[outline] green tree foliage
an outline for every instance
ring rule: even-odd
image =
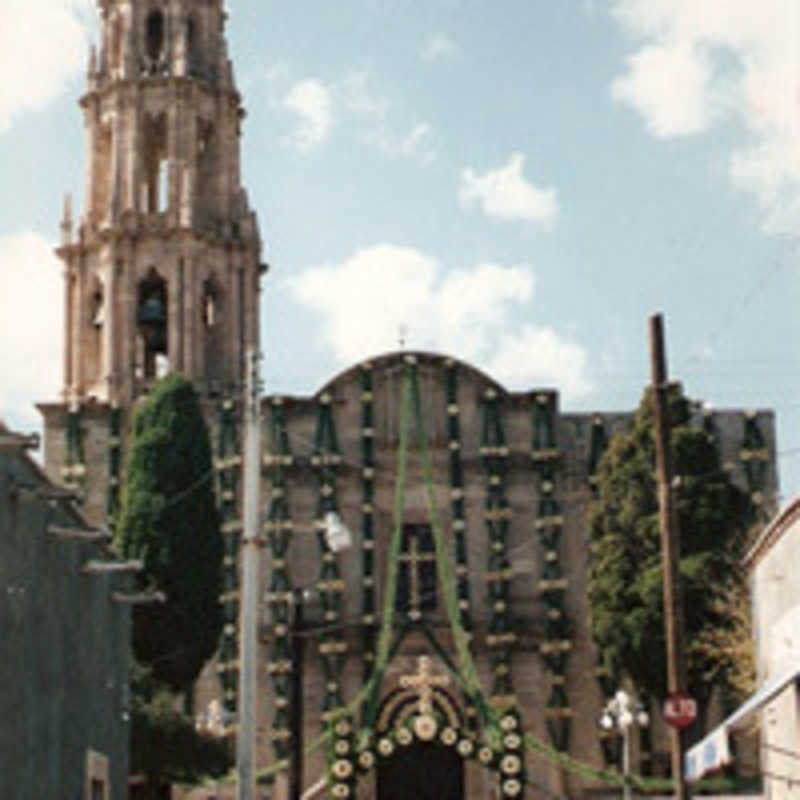
[[[173,375],[160,380],[135,411],[119,519],[117,523],[118,548],[124,556],[144,559],[143,582],[154,583],[167,595],[166,603],[136,606],[133,621],[133,646],[136,659],[152,669],[153,678],[177,692],[189,690],[205,662],[215,652],[223,621],[219,597],[222,585],[223,544],[214,500],[211,453],[208,434],[196,394],[189,380]]]
[[[588,591],[591,631],[604,665],[618,678],[628,676],[640,691],[662,699],[667,693],[662,577],[652,406],[647,393],[637,412],[631,432],[613,438],[599,465],[596,500],[590,510],[591,558]],[[689,425],[690,405],[679,389],[675,387],[668,396],[673,474],[679,479],[673,493],[681,538],[680,572],[685,602],[685,641],[689,690],[704,706],[712,687],[711,678],[729,687],[731,661],[707,644],[709,631],[734,630],[738,623],[730,601],[732,587],[735,595],[744,586],[738,565],[754,513],[748,496],[734,485],[722,467],[714,441],[706,431]]]
[[[134,687],[131,715],[131,774],[144,776],[146,783],[141,798],[161,798],[173,782],[192,784],[208,777],[219,777],[227,773],[232,764],[228,741],[195,730],[192,720],[175,709],[175,697],[168,692],[159,689],[153,696]]]

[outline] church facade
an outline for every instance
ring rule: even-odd
[[[293,786],[309,787],[325,774],[343,798],[448,797],[455,798],[585,796],[604,787],[599,771],[619,764],[620,743],[597,724],[603,707],[617,687],[598,668],[589,632],[586,587],[589,551],[586,512],[592,500],[595,468],[609,438],[629,428],[634,413],[564,413],[552,388],[513,393],[475,367],[442,354],[396,352],[354,365],[309,397],[268,397],[263,400],[263,616],[259,719],[261,764],[292,761],[328,730],[328,742],[303,757],[301,774],[283,773],[275,797],[295,797]],[[739,482],[765,504],[775,488],[773,418],[769,412],[720,411],[710,415],[697,411],[694,423],[714,433],[724,462]],[[643,730],[635,745],[636,771],[664,775],[669,769],[668,743],[658,707],[652,706],[652,728]],[[340,552],[325,533],[332,512],[348,527],[352,544]],[[444,785],[431,774],[451,775]],[[404,792],[391,789],[401,779]]]
[[[473,366],[444,355],[398,351],[352,366],[311,396],[262,398],[262,548],[257,754],[274,798],[294,798],[323,779],[330,797],[502,798],[581,795],[603,784],[593,772],[615,763],[618,753],[596,724],[611,687],[596,666],[588,631],[585,591],[588,549],[585,519],[596,464],[610,436],[630,425],[633,413],[572,414],[561,411],[557,391],[545,388],[513,393]],[[87,132],[87,208],[76,222],[68,203],[62,223],[65,304],[64,397],[43,405],[47,472],[83,495],[86,515],[98,526],[108,525],[116,510],[124,467],[126,428],[134,403],[160,374],[173,370],[191,378],[201,396],[215,447],[218,494],[225,542],[225,630],[218,655],[198,685],[197,708],[222,708],[221,728],[235,720],[238,661],[238,544],[242,528],[241,398],[248,350],[258,347],[261,265],[259,231],[240,180],[239,151],[243,110],[226,50],[222,0],[99,0],[103,40],[90,61],[88,90],[81,101]],[[697,424],[712,427],[737,481],[771,505],[777,487],[773,415],[730,411],[697,417]],[[658,729],[642,738],[639,757],[658,771],[661,738]],[[331,529],[348,534],[350,545],[340,548]]]

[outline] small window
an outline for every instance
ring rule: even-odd
[[[164,42],[164,18],[163,13],[159,10],[153,10],[147,15],[145,29],[146,53],[148,58],[154,62],[161,60],[163,54]]]
[[[194,75],[198,73],[199,69],[199,58],[198,35],[197,24],[194,17],[189,17],[186,22],[186,52],[190,75]]]
[[[406,613],[413,618],[419,617],[423,611],[434,610],[437,606],[437,580],[435,546],[430,527],[426,525],[404,525],[399,563],[396,606],[398,611]]]
[[[111,56],[113,68],[117,69],[121,66],[122,43],[122,33],[123,21],[119,13],[114,18],[112,27],[111,48]]]
[[[110,793],[109,780],[109,760],[107,756],[93,750],[88,750],[86,760],[86,777],[84,797],[88,800],[109,800]]]
[[[141,348],[142,375],[147,381],[159,377],[159,372],[164,370],[164,365],[167,355],[168,331],[168,315],[167,284],[152,267],[146,278],[140,282],[138,289],[137,326]]]
[[[206,328],[209,329],[213,328],[218,324],[219,318],[219,292],[211,279],[204,282],[203,293],[203,321]]]
[[[168,193],[169,189],[168,176],[168,163],[166,158],[159,159],[158,170],[158,175],[157,194],[155,206],[158,212],[162,213],[168,209],[169,201]]]
[[[103,294],[101,289],[97,289],[92,295],[91,308],[91,323],[94,328],[99,329],[105,324],[105,311]]]

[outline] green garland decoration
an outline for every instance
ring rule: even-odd
[[[389,741],[389,751],[408,738],[410,731],[403,733],[398,729],[373,744],[369,713],[365,715],[365,723],[357,737],[351,721],[361,705],[369,704],[379,691],[384,671],[390,655],[397,576],[397,557],[401,543],[408,443],[408,415],[413,404],[426,488],[426,496],[437,552],[437,569],[458,654],[458,681],[478,708],[483,735],[481,740],[471,732],[455,732],[458,750],[465,757],[475,755],[482,764],[500,770],[503,798],[518,798],[524,779],[524,772],[517,773],[515,760],[502,760],[525,751],[538,755],[572,773],[619,787],[624,783],[620,774],[598,769],[576,759],[529,734],[519,731],[519,718],[515,709],[491,709],[485,702],[469,648],[469,640],[460,612],[455,582],[450,571],[433,491],[433,478],[415,369],[416,359],[409,354],[406,361],[400,417],[394,509],[394,529],[389,545],[383,615],[378,638],[374,668],[369,679],[351,702],[327,713],[325,731],[303,750],[310,755],[324,745],[328,747],[329,783],[331,790],[343,784],[348,788],[337,788],[334,797],[352,797],[356,770],[367,771],[373,767],[376,758],[387,754],[382,752],[384,738]],[[284,758],[257,772],[259,781],[264,783],[289,768],[289,761]],[[348,759],[355,768],[349,776],[338,778],[349,768],[340,766],[334,774],[333,767],[345,746],[341,740],[346,740],[350,749]],[[450,740],[453,733],[442,728],[440,734]],[[350,726],[350,730],[335,727],[343,720]],[[633,778],[633,785],[640,785],[640,778]]]
[[[377,643],[375,647],[375,662],[371,677],[361,693],[368,701],[365,711],[359,746],[364,747],[369,740],[374,725],[378,699],[386,666],[388,662],[393,629],[402,534],[408,445],[408,418],[411,402],[411,383],[408,377],[409,366],[407,363],[401,398],[399,426],[399,441],[397,453],[395,491],[393,509],[393,529],[387,556],[387,570],[384,589],[382,614]]]
[[[489,542],[488,568],[485,574],[488,590],[489,627],[486,641],[490,654],[493,682],[490,694],[496,702],[508,706],[515,704],[511,676],[511,659],[513,646],[517,638],[512,622],[510,603],[510,582],[513,574],[508,555],[508,538],[512,512],[505,495],[505,481],[509,453],[503,425],[498,392],[493,388],[486,388],[481,406],[482,424],[480,451],[487,477],[487,491],[484,515]]]
[[[237,561],[242,525],[240,506],[241,451],[240,447],[238,411],[235,401],[231,398],[225,398],[219,407],[217,433],[217,457],[215,462],[218,490],[218,506],[224,543],[223,574],[223,592],[220,598],[223,605],[224,622],[219,651],[217,670],[222,689],[224,710],[230,719],[235,715],[237,706],[238,670],[238,639],[237,635],[239,599]]]
[[[535,523],[544,555],[539,587],[545,606],[545,635],[539,649],[548,671],[550,691],[545,710],[546,722],[549,737],[556,748],[564,752],[568,750],[572,714],[566,690],[566,671],[568,656],[572,646],[565,606],[567,582],[562,573],[560,562],[560,539],[564,520],[555,493],[555,475],[559,454],[556,437],[556,395],[552,392],[540,392],[533,397],[532,412],[532,461],[539,480],[539,497],[538,516]]]
[[[437,574],[445,602],[445,609],[453,635],[459,677],[467,696],[477,705],[479,714],[485,722],[489,721],[488,708],[483,697],[477,671],[469,647],[470,637],[464,626],[458,597],[451,569],[435,498],[433,472],[428,445],[428,439],[424,422],[415,355],[406,355],[407,384],[410,388],[418,443],[422,464],[426,500],[435,547]]]
[[[332,407],[332,396],[327,392],[323,392],[318,399],[316,432],[312,463],[317,477],[318,499],[316,528],[321,561],[321,566],[317,586],[321,599],[325,629],[319,641],[318,650],[322,665],[325,684],[325,692],[323,702],[323,721],[344,705],[341,690],[340,679],[344,665],[347,646],[338,625],[341,619],[342,597],[345,586],[336,555],[329,547],[325,535],[326,524],[325,517],[330,512],[338,512],[336,489],[337,468],[341,461]]]
[[[121,469],[121,443],[122,413],[120,407],[112,406],[109,413],[109,457],[108,466],[109,474],[107,494],[107,518],[112,529],[119,505]]]
[[[267,667],[273,685],[275,710],[272,722],[271,738],[276,757],[280,759],[287,758],[290,750],[289,694],[292,665],[291,621],[294,596],[288,569],[288,553],[293,527],[289,508],[287,471],[293,464],[285,418],[283,398],[275,396],[270,403],[269,453],[263,458],[268,469],[271,489],[268,519],[264,527],[271,554],[271,582],[266,598],[271,610],[272,631],[269,661]]]
[[[464,628],[471,635],[474,626],[471,614],[470,592],[465,512],[464,483],[464,470],[461,456],[460,411],[458,399],[458,371],[454,359],[446,359],[445,364],[445,371],[447,428],[447,443],[449,455],[449,464],[452,526],[454,535],[458,601]]]
[[[531,734],[521,734],[523,749],[528,752],[541,757],[570,773],[586,779],[601,782],[611,786],[622,787],[625,782],[623,776],[617,771],[600,769],[570,756],[566,752],[559,751]],[[258,771],[257,778],[259,782],[268,782],[282,772],[288,770],[290,763],[286,760],[274,763]],[[304,755],[311,755],[332,738],[332,731],[327,731],[304,749]],[[630,778],[630,786],[641,788],[647,783],[642,776],[633,774]],[[464,738],[472,743],[474,748],[476,740],[469,733],[465,733]],[[367,748],[358,750],[359,754],[373,752]],[[232,777],[223,783],[232,782],[236,779]],[[473,753],[461,753],[466,757]],[[352,711],[352,705],[347,707]],[[502,716],[497,723],[502,722]],[[380,746],[380,740],[376,743]]]
[[[508,468],[509,451],[504,429],[500,395],[495,387],[489,387],[484,392],[481,408],[482,419],[480,452],[487,477],[487,492],[484,515],[489,542],[488,568],[485,574],[488,590],[489,626],[486,642],[490,652],[490,661],[493,679],[490,693],[494,704],[507,708],[498,725],[503,732],[497,758],[501,774],[503,764],[520,765],[513,776],[505,775],[501,783],[502,798],[517,797],[525,781],[524,766],[516,752],[520,739],[521,719],[514,696],[511,670],[513,649],[517,639],[512,617],[510,584],[513,572],[508,556],[508,542],[512,512],[506,496],[505,485]]]
[[[455,549],[455,564],[458,602],[462,623],[471,643],[474,626],[471,611],[468,554],[466,535],[465,492],[464,470],[461,453],[460,414],[458,386],[458,369],[455,361],[449,358],[444,362],[445,375],[447,443],[449,458],[450,498],[452,527]],[[468,702],[466,706],[470,729],[475,731],[477,727],[477,715],[474,705]]]
[[[362,639],[363,669],[364,681],[368,680],[374,666],[377,629],[376,619],[374,559],[375,536],[374,531],[375,432],[373,382],[372,364],[366,363],[362,365],[360,378],[361,400],[362,525]]]
[[[363,753],[356,753],[355,740],[355,729],[351,715],[344,715],[331,723],[327,764],[327,774],[330,797],[342,800],[355,796],[355,790],[358,774],[359,758],[364,758]]]

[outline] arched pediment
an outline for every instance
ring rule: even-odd
[[[388,370],[395,366],[400,370],[408,357],[412,357],[421,366],[444,366],[454,365],[462,372],[470,373],[481,383],[496,390],[500,394],[506,395],[510,392],[498,381],[470,363],[446,354],[423,351],[393,351],[360,361],[343,370],[323,385],[313,396],[318,397],[326,393],[333,393],[336,387],[352,379],[365,369],[371,368],[375,370]]]

